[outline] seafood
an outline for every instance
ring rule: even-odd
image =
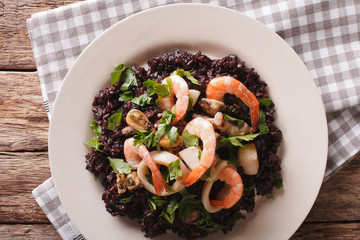
[[[237,160],[240,166],[244,168],[244,173],[248,175],[254,175],[258,173],[259,165],[258,157],[256,148],[254,144],[250,143],[251,144],[244,144],[244,146],[239,148],[237,152]]]
[[[229,166],[225,166],[227,167],[222,168],[218,175],[217,176],[218,179],[225,182],[226,184],[223,189],[218,192],[217,196],[218,200],[210,200],[210,204],[216,207],[224,209],[228,209],[235,205],[240,199],[242,195],[243,191],[243,187],[242,180],[240,176],[236,170]]]
[[[161,195],[162,192],[167,191],[168,191],[167,186],[156,163],[151,156],[145,145],[140,145],[139,147],[135,147],[134,144],[134,138],[130,138],[125,141],[124,146],[124,153],[126,161],[133,167],[137,166],[141,161],[141,160],[145,162],[148,167],[150,168],[152,175],[153,184],[157,195]]]
[[[221,112],[217,112],[214,117],[213,121],[210,123],[214,123],[212,124],[223,133],[228,134],[226,135],[231,134],[231,136],[238,136],[252,133],[253,132],[251,127],[246,123],[245,122],[241,128],[227,120],[225,120],[222,113]]]
[[[126,121],[128,125],[137,130],[147,130],[151,128],[152,126],[151,122],[149,120],[146,115],[139,110],[135,109],[133,109],[129,111],[126,116]]]
[[[176,181],[170,186],[169,187],[171,191],[167,191],[162,192],[159,196],[165,196],[173,194],[185,188],[185,186],[183,183],[184,179],[185,179],[189,172],[184,163],[180,160],[180,166],[182,174],[182,175],[177,177]],[[170,163],[178,159],[180,159],[175,155],[166,151],[156,152],[158,151],[151,151],[150,154],[152,158],[155,162],[156,163],[167,167]],[[149,174],[147,165],[143,160],[139,165],[137,170],[137,174],[142,184],[146,189],[154,194],[156,193],[156,192],[153,185],[147,180],[146,175]]]
[[[252,128],[256,131],[259,118],[259,103],[255,95],[250,91],[238,80],[234,78],[226,76],[220,76],[222,77],[217,77],[211,80],[208,85],[206,89],[206,97],[209,98],[221,101],[223,101],[223,98],[226,93],[234,94],[235,95],[242,100],[242,102],[250,108],[250,116]]]
[[[186,186],[189,186],[196,182],[211,166],[213,162],[215,154],[216,142],[216,138],[214,129],[210,122],[202,118],[195,118],[188,123],[183,131],[187,130],[191,134],[196,136],[200,138],[203,144],[202,154],[200,160],[200,165],[193,169],[184,182]]]
[[[168,77],[171,79],[171,96],[160,98],[158,100],[160,108],[167,111],[175,111],[175,116],[177,117],[173,120],[172,124],[176,123],[183,118],[187,110],[189,102],[189,89],[187,84],[185,80],[181,77],[177,75],[172,75]],[[176,103],[175,105],[174,99],[174,95],[177,99]],[[166,83],[166,79],[164,79],[162,84]]]
[[[201,98],[198,103],[204,112],[214,117],[217,112],[221,112],[225,110],[226,109],[226,105],[222,102],[214,99],[206,98]]]

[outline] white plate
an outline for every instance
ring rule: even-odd
[[[247,215],[247,219],[239,221],[230,233],[226,235],[219,233],[210,236],[209,239],[285,239],[290,237],[302,223],[314,203],[323,179],[327,155],[327,125],[322,102],[315,85],[304,64],[292,49],[278,36],[260,23],[232,10],[208,5],[190,4],[180,4],[154,8],[134,15],[120,22],[105,32],[86,48],[67,74],[56,100],[50,126],[49,149],[51,171],[59,197],[71,219],[87,239],[126,239],[143,239],[143,233],[135,222],[125,217],[112,217],[105,209],[102,197],[103,189],[99,181],[94,181],[93,175],[85,169],[85,156],[89,150],[83,142],[93,137],[88,125],[93,119],[91,105],[96,92],[110,83],[110,73],[118,63],[142,65],[148,58],[176,48],[194,51],[200,50],[204,53],[214,57],[223,57],[231,53],[235,53],[246,62],[247,67],[253,67],[268,84],[270,95],[276,106],[277,114],[277,126],[283,131],[283,141],[280,154],[282,158],[282,170],[284,189],[275,193],[273,199],[258,199],[253,213]],[[169,235],[158,238],[168,239]]]

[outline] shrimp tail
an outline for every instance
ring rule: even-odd
[[[250,114],[251,121],[251,125],[253,128],[255,132],[257,129],[258,122],[259,118],[259,108],[257,105],[257,108],[253,109],[251,109]]]
[[[191,172],[184,181],[185,186],[188,187],[190,186],[201,178],[203,174],[207,171],[207,168],[206,168],[201,165],[199,165],[199,166],[192,170]]]
[[[152,177],[153,183],[155,190],[156,193],[159,197],[163,191],[168,191],[168,188],[165,181],[162,176],[160,171],[154,171],[156,172],[152,172]]]

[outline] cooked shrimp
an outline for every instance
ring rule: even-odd
[[[196,136],[200,138],[203,144],[203,147],[199,166],[193,169],[187,177],[184,182],[187,187],[191,185],[197,181],[211,166],[213,162],[215,154],[216,140],[215,132],[212,124],[208,121],[202,118],[195,118],[187,124],[184,130],[187,130],[191,134]]]
[[[187,84],[185,80],[181,77],[177,75],[172,75],[168,77],[171,79],[171,96],[163,98],[159,98],[159,105],[162,110],[171,111],[175,110],[175,113],[176,117],[173,121],[172,123],[174,124],[183,118],[188,108],[189,100],[189,89]],[[174,97],[175,95],[177,99],[176,104],[174,102]],[[166,83],[166,79],[164,79],[162,83]]]
[[[126,161],[133,167],[136,166],[143,160],[149,168],[152,173],[152,178],[154,187],[157,195],[160,196],[163,191],[168,191],[167,186],[165,182],[157,165],[151,156],[145,145],[140,145],[139,147],[135,147],[134,144],[134,138],[130,138],[125,141],[124,146],[124,153]]]
[[[250,115],[252,128],[256,131],[259,117],[259,103],[257,99],[254,94],[245,87],[241,82],[234,78],[226,76],[220,76],[222,77],[217,77],[211,80],[208,85],[206,89],[206,97],[209,98],[221,101],[223,101],[223,98],[226,93],[234,94],[235,95],[242,100],[242,102],[250,108]]]
[[[219,173],[218,176],[217,176],[219,180],[223,181],[227,184],[217,195],[218,200],[210,200],[211,205],[221,208],[226,209],[228,209],[235,205],[240,199],[242,195],[243,191],[243,187],[242,180],[240,176],[236,170],[229,166],[225,166]]]

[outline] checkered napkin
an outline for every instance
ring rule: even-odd
[[[299,0],[295,1],[277,0],[264,0],[224,1],[220,0],[206,1],[194,1],[185,2],[198,2],[222,6],[234,9],[262,22],[284,39],[297,53],[305,63],[317,85],[325,107],[328,124],[329,136],[329,151],[325,179],[351,159],[360,149],[360,17],[360,5],[358,0],[328,0]],[[49,119],[55,98],[64,77],[75,60],[87,45],[109,27],[128,16],[146,9],[161,5],[177,3],[184,1],[162,0],[150,0],[146,1],[132,0],[115,0],[111,1],[101,0],[94,0],[77,3],[45,12],[34,14],[27,22],[34,55],[41,84],[42,92]],[[63,209],[50,178],[33,191],[33,195],[57,230],[64,239],[84,239],[71,222]]]

